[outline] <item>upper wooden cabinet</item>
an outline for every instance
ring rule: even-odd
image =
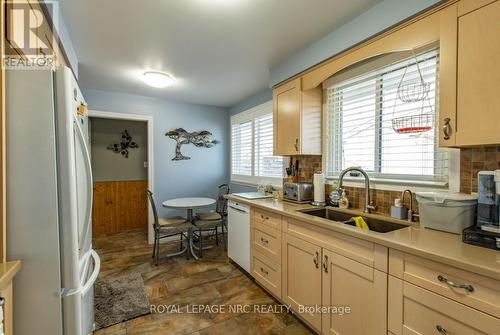
[[[307,91],[303,91],[301,85],[301,78],[299,78],[273,89],[274,131],[274,155],[317,155],[321,154],[321,118],[322,96],[322,89],[319,87]]]
[[[440,104],[440,146],[457,147],[479,145],[493,145],[500,144],[500,69],[500,45],[499,41],[500,31],[500,1],[484,0],[463,0],[446,8],[441,13],[441,41]]]

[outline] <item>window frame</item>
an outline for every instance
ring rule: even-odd
[[[379,172],[369,172],[372,188],[396,191],[400,191],[410,186],[416,191],[427,191],[431,189],[447,190],[459,192],[460,166],[460,149],[441,148],[449,152],[448,165],[448,181],[435,181],[414,175],[405,175],[383,174]],[[331,162],[337,171],[339,167],[338,157],[334,157],[335,153],[329,154],[328,151],[332,151],[335,144],[330,142],[329,133],[329,119],[327,103],[325,98],[323,118],[322,119],[323,142],[322,161],[325,172],[328,164]],[[333,83],[339,83],[343,81],[375,69],[384,65],[384,56],[375,58],[373,65],[363,64],[351,74],[345,71],[336,79],[329,78],[323,83],[324,93],[326,95],[326,90],[334,85]],[[345,176],[344,186],[359,187],[364,183],[364,179],[360,177],[355,177]],[[380,154],[381,146],[378,140],[380,137],[380,127],[376,121],[375,138],[375,151]],[[327,183],[332,184],[339,178],[340,171],[333,174],[329,173],[326,177]],[[394,54],[386,56],[389,60],[388,65],[392,61],[406,58],[403,51],[400,55]],[[375,110],[376,112],[375,118],[381,117],[381,102],[376,102]],[[376,78],[374,87],[379,87],[385,72],[379,74]],[[339,128],[341,120],[333,120],[334,127]],[[423,52],[434,50],[436,47],[434,44],[432,47],[427,46]],[[376,101],[380,101],[380,91],[376,89]],[[440,108],[439,107],[438,93],[436,96],[436,109]],[[436,126],[434,132],[435,136],[440,136]],[[437,124],[439,113],[434,120]],[[381,156],[377,157],[380,161]],[[376,163],[377,156],[374,160]],[[417,54],[421,53],[417,50]]]
[[[255,176],[256,169],[255,162],[255,119],[261,116],[268,114],[273,113],[273,105],[272,100],[270,100],[247,110],[231,116],[230,119],[229,131],[230,143],[230,163],[229,167],[230,171],[230,182],[238,184],[253,186],[260,184],[270,184],[278,186],[282,186],[283,178],[275,177]],[[243,175],[233,174],[233,143],[232,128],[233,124],[248,122],[248,121],[252,121],[252,147],[251,164],[252,166],[251,171],[251,175]],[[285,157],[281,158],[285,161]],[[274,117],[273,119],[273,125],[274,123]]]

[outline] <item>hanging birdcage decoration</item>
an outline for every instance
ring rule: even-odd
[[[394,102],[392,124],[393,129],[396,133],[403,134],[427,132],[433,129],[434,125],[434,111],[429,96],[431,84],[424,80],[418,61],[412,50],[413,58],[409,60],[397,88],[397,97]],[[416,113],[412,110],[412,114],[395,117],[398,99],[404,103],[414,103],[421,102],[420,110]],[[412,66],[413,60],[418,72],[418,77],[415,79],[407,79],[407,72],[410,66]]]

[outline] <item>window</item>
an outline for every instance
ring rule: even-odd
[[[252,109],[238,114],[231,117],[231,180],[234,181],[255,184],[262,182],[271,183],[276,182],[281,183],[283,175],[283,157],[273,156],[273,123],[272,102],[267,102]]]
[[[325,163],[327,175],[333,177],[338,176],[339,172],[347,167],[358,166],[366,170],[372,177],[387,180],[421,181],[444,185],[448,182],[449,150],[438,148],[437,111],[437,91],[439,59],[439,49],[434,49],[419,53],[396,53],[372,59],[342,72],[326,81],[324,85],[326,97],[326,136],[324,148]],[[418,91],[413,84],[420,83],[420,73],[428,88],[428,92]],[[425,99],[412,99],[419,93]]]

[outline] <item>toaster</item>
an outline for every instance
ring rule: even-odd
[[[303,183],[285,182],[283,185],[283,196],[284,200],[292,201],[299,203],[305,203],[313,200],[313,183]]]

